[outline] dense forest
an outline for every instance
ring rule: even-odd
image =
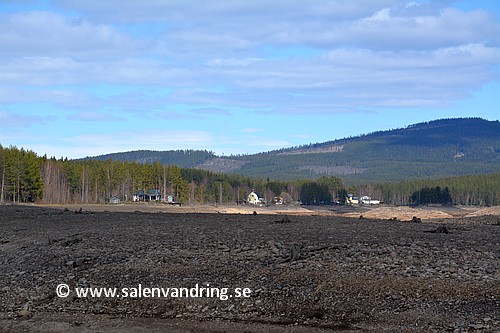
[[[401,205],[435,203],[469,205],[500,205],[500,173],[478,175],[351,186],[347,186],[341,179],[333,176],[323,176],[315,179],[279,180],[246,177],[241,175],[217,173],[205,170],[167,165],[159,162],[145,163],[123,161],[86,159],[80,160],[57,159],[53,157],[39,156],[34,152],[14,147],[5,148],[0,145],[0,202],[81,203],[107,203],[110,197],[115,196],[124,201],[131,201],[133,194],[141,190],[159,190],[164,195],[172,195],[178,201],[191,204],[211,204],[242,203],[253,189],[267,202],[271,203],[275,196],[281,196],[288,204],[300,201],[304,204],[329,204],[335,201],[343,203],[347,193],[371,196],[388,204]]]
[[[369,185],[361,185],[356,187],[356,193],[363,195],[369,195],[375,198],[379,198],[385,203],[393,205],[401,205],[435,203],[465,205],[474,205],[489,206],[500,205],[500,173],[492,173],[490,174],[474,175],[433,179],[416,180],[397,182],[391,182]]]
[[[114,195],[125,201],[130,201],[134,193],[156,189],[164,195],[172,195],[178,201],[186,203],[242,203],[254,188],[269,203],[273,197],[281,194],[291,200],[298,200],[300,182],[289,182],[254,179],[238,175],[221,174],[199,169],[189,169],[163,164],[158,161],[149,163],[115,161],[110,159],[104,161],[91,159],[74,160],[50,158],[37,156],[34,152],[14,147],[5,148],[0,145],[0,164],[1,180],[0,201],[20,202],[69,203],[105,203]]]

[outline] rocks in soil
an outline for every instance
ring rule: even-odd
[[[273,221],[276,223],[290,223],[292,222],[288,216],[286,215],[284,216],[279,220]]]
[[[76,268],[90,263],[91,262],[91,258],[85,257],[79,257],[81,258],[77,258],[73,261],[71,261],[71,266],[74,268]]]
[[[454,233],[443,237],[423,232],[441,226],[432,222],[408,223],[369,219],[348,218],[340,216],[288,216],[294,223],[272,223],[283,216],[260,214],[250,219],[248,215],[214,214],[129,213],[57,214],[48,209],[42,215],[37,208],[0,206],[1,238],[9,241],[0,243],[0,314],[5,318],[31,318],[36,320],[45,313],[68,313],[81,323],[77,316],[99,314],[121,318],[181,318],[187,321],[215,321],[294,325],[306,325],[305,332],[314,328],[338,328],[341,323],[348,323],[351,330],[386,332],[404,331],[419,324],[412,332],[418,332],[455,330],[497,332],[500,324],[498,317],[498,243],[500,229],[490,224],[447,223]],[[97,298],[57,297],[54,290],[59,283],[66,283],[71,287],[136,287],[140,283],[144,287],[192,287],[196,284],[205,286],[252,289],[250,297],[223,301],[218,298]],[[31,308],[25,304],[32,300]]]
[[[21,318],[22,319],[26,319],[24,320],[31,319],[33,316],[33,310],[32,303],[33,302],[29,301],[28,302],[24,304],[22,309],[18,312],[17,316]]]
[[[296,244],[292,244],[290,248],[288,257],[284,260],[281,262],[289,262],[299,260],[303,258],[301,253],[302,251],[303,245]]]
[[[419,218],[415,216],[413,216],[411,222],[414,223],[422,223],[422,220]]]
[[[450,232],[446,226],[440,226],[434,230],[428,231],[425,232],[434,233],[438,233],[449,234]]]
[[[221,241],[218,241],[217,248],[220,251],[224,252],[228,252],[230,251],[230,247],[225,244]]]

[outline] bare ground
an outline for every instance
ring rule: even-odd
[[[102,212],[135,212],[158,213],[212,213],[235,214],[250,214],[283,215],[328,216],[364,217],[374,219],[395,219],[403,221],[410,220],[415,216],[423,220],[432,220],[436,221],[453,218],[453,219],[483,216],[500,217],[500,206],[488,207],[464,206],[419,206],[415,207],[401,206],[372,205],[336,206],[281,206],[277,205],[268,207],[247,205],[194,205],[174,206],[157,203],[136,203],[132,204],[106,205],[84,205],[85,211]],[[72,205],[38,205],[38,207],[65,209],[74,211],[80,209],[82,205],[74,204]]]
[[[122,206],[68,206],[51,207],[2,205],[0,212],[0,332],[324,332],[341,330],[347,332],[469,332],[497,332],[500,328],[499,218],[496,209],[445,208],[427,207],[417,211],[399,207],[365,207],[308,209],[284,207],[277,209],[246,207],[175,207],[138,205]],[[250,288],[250,297],[224,300],[217,298],[78,298],[73,293],[67,298],[58,297],[54,291],[61,282],[72,287],[135,287],[139,285],[154,287],[191,287],[196,284],[230,288]],[[423,223],[404,222],[414,216],[422,217]],[[448,233],[433,233],[445,224]]]

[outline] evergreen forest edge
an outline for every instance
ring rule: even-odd
[[[314,179],[279,180],[248,177],[236,174],[217,173],[205,170],[168,165],[164,165],[159,162],[145,163],[107,160],[103,161],[90,159],[80,160],[57,159],[53,157],[39,156],[33,151],[15,147],[4,147],[0,145],[0,202],[31,202],[55,204],[79,203],[77,204],[107,203],[109,198],[113,196],[130,200],[133,194],[140,190],[159,189],[162,194],[174,196],[177,201],[189,204],[219,204],[242,203],[253,189],[269,202],[276,196],[283,197],[287,203],[300,201],[304,204],[330,204],[336,199],[343,204],[346,193],[354,193],[360,196],[367,195],[392,205],[431,204],[450,204],[492,206],[500,204],[500,172],[474,175],[356,185],[349,185],[336,176],[324,176]]]

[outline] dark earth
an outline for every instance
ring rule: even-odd
[[[69,209],[14,205],[0,205],[0,332],[330,332],[500,332],[499,224],[497,216],[470,217],[470,224],[447,219],[446,224],[424,220],[418,223],[337,216],[319,216],[289,215],[146,212],[95,212]],[[133,287],[137,286],[191,288],[197,284],[229,289],[230,294],[236,288],[250,288],[250,297],[222,299],[216,298],[78,298],[73,291],[66,299],[56,296],[56,286],[64,282],[71,287]]]

